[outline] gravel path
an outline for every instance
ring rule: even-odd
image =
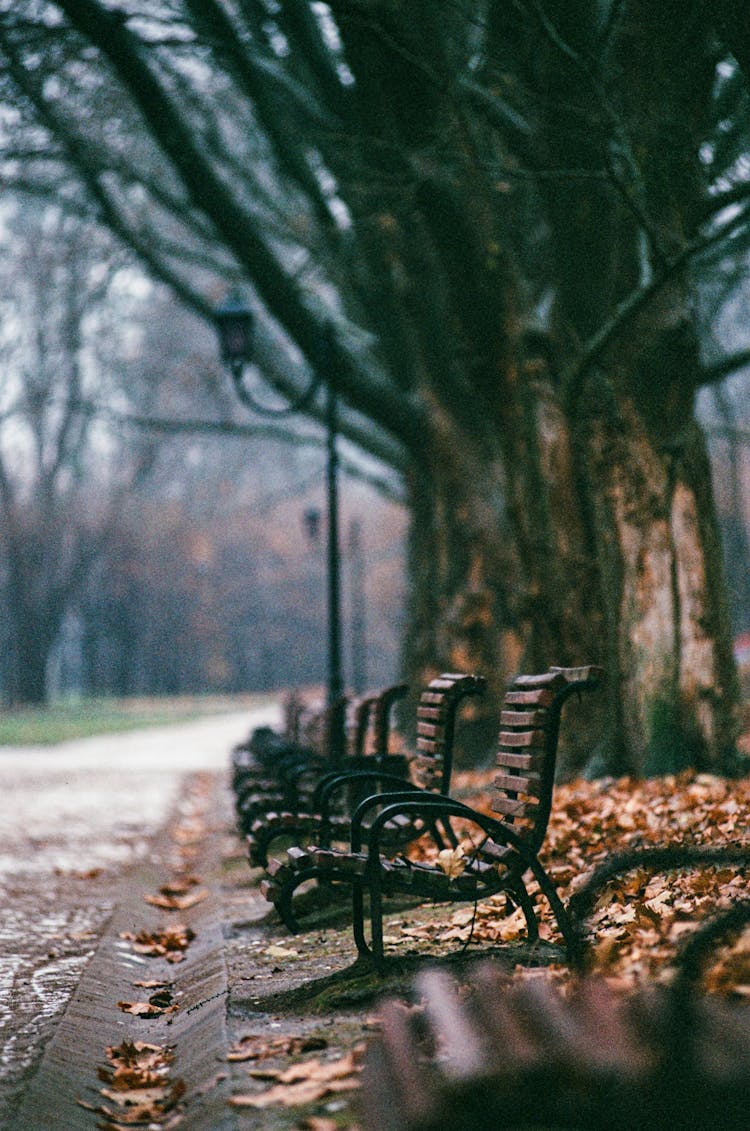
[[[36,1065],[112,914],[115,883],[148,857],[153,838],[172,812],[188,774],[203,770],[226,774],[229,749],[255,725],[279,723],[274,709],[214,716],[195,722],[67,743],[54,747],[0,748],[0,908],[0,1125]]]

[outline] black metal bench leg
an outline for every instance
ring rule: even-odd
[[[524,914],[527,926],[528,942],[534,944],[538,939],[539,935],[537,918],[533,902],[522,881],[520,879],[515,887],[511,888],[513,897],[517,899],[520,906]]]
[[[370,910],[372,954],[376,964],[382,965],[384,958],[383,923],[382,896],[379,882],[370,885]]]
[[[275,907],[284,924],[292,934],[296,934],[300,932],[300,926],[294,914],[293,907],[293,897],[294,891],[298,885],[287,880],[281,887],[280,894],[274,902]]]
[[[253,857],[256,862],[254,866],[258,866],[267,869],[269,860],[268,853],[271,838],[266,835],[266,829],[258,835],[253,835]]]
[[[543,894],[546,898],[550,906],[564,940],[567,956],[574,956],[577,950],[578,938],[572,920],[559,895],[554,884],[536,857],[530,866]]]
[[[360,957],[372,957],[372,951],[366,940],[365,933],[364,898],[364,886],[360,878],[355,878],[352,883],[353,932],[355,943]]]

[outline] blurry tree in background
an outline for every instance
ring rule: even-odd
[[[0,282],[3,323],[3,368],[0,377],[0,596],[3,667],[0,688],[6,703],[40,703],[49,691],[116,695],[241,691],[320,680],[324,665],[318,610],[324,585],[322,557],[309,553],[301,517],[323,476],[322,438],[308,430],[286,433],[238,424],[235,398],[219,373],[212,330],[134,268],[127,255],[53,205],[29,204],[8,213]],[[373,675],[393,679],[397,661],[396,624],[401,601],[399,559],[402,518],[390,502],[372,500],[372,488],[353,482],[347,505],[366,509],[373,558],[380,540],[393,569],[388,580],[371,560],[366,583],[382,629],[373,646]]]
[[[111,540],[128,497],[152,470],[155,454],[153,439],[142,437],[126,449],[113,432],[80,411],[81,402],[94,383],[100,396],[115,391],[109,376],[113,359],[127,331],[126,299],[122,299],[120,327],[107,325],[107,307],[113,304],[123,256],[112,255],[112,247],[56,208],[28,208],[12,212],[13,250],[4,255],[0,267],[3,378],[0,384],[0,564],[3,598],[3,662],[6,692],[11,701],[42,702],[45,696],[47,663],[68,607],[80,598],[92,567]]]
[[[328,321],[334,326],[334,373],[344,404],[343,431],[364,452],[404,478],[410,496],[411,552],[407,667],[419,679],[434,665],[481,669],[500,687],[509,668],[597,660],[608,669],[607,731],[598,766],[615,772],[733,764],[737,692],[706,443],[695,418],[696,392],[732,371],[735,341],[709,332],[744,291],[750,224],[747,158],[749,38],[748,23],[733,0],[516,0],[511,4],[482,0],[284,0],[182,0],[144,5],[137,0],[3,0],[0,9],[5,179],[28,193],[50,192],[109,228],[193,309],[207,316],[227,280],[242,280],[251,290],[259,318],[257,357],[267,380],[286,393],[303,385]],[[573,749],[565,769],[582,768]]]

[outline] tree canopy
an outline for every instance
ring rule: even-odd
[[[750,226],[746,159],[750,30],[735,4],[639,0],[413,0],[408,4],[384,0],[173,0],[159,5],[96,0],[6,0],[0,7],[0,52],[5,60],[3,165],[6,181],[30,193],[56,192],[66,206],[108,226],[190,305],[208,315],[228,280],[246,284],[259,316],[258,363],[281,391],[297,391],[318,361],[323,327],[333,326],[334,353],[327,361],[343,398],[346,435],[404,477],[411,494],[413,592],[408,660],[412,673],[445,664],[486,668],[498,687],[523,650],[527,662],[602,660],[610,671],[607,767],[645,769],[686,760],[716,764],[732,759],[735,693],[707,459],[693,412],[695,391],[732,368],[735,342],[711,337],[716,312],[741,292]]]

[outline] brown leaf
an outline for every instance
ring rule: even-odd
[[[117,1003],[119,1008],[124,1012],[144,1018],[151,1018],[176,1012],[179,1008],[178,1004],[174,1002],[173,996],[169,990],[161,989],[151,996],[147,1002],[127,1002],[121,1001]]]
[[[183,960],[184,954],[195,935],[192,929],[181,923],[152,932],[143,931],[135,935],[129,932],[122,933],[119,937],[132,942],[132,948],[135,953],[152,956],[163,957],[170,963],[175,963]]]
[[[260,1035],[249,1034],[242,1037],[239,1042],[230,1049],[227,1055],[227,1060],[238,1062],[252,1060],[260,1060],[275,1056],[298,1055],[305,1052],[321,1050],[327,1047],[327,1042],[323,1037],[309,1036],[278,1037],[270,1040]]]
[[[235,1095],[229,1101],[233,1106],[263,1109],[278,1104],[288,1107],[300,1106],[317,1101],[337,1092],[356,1089],[360,1083],[356,1080],[320,1081],[312,1079],[289,1085],[279,1084],[264,1092],[255,1094]]]
[[[161,1068],[173,1062],[173,1053],[170,1047],[151,1044],[145,1042],[124,1040],[121,1045],[107,1047],[106,1054],[109,1061],[117,1069],[152,1069]]]
[[[171,1086],[168,1082],[157,1086],[126,1089],[112,1089],[104,1088],[99,1091],[104,1098],[124,1107],[130,1106],[153,1107],[168,1101],[171,1091]]]
[[[184,911],[198,904],[208,898],[210,892],[206,889],[199,889],[183,895],[171,895],[162,889],[158,895],[147,895],[143,897],[147,903],[165,910],[173,910]]]
[[[460,844],[454,849],[444,849],[439,852],[437,856],[437,864],[449,878],[454,879],[461,875],[464,872],[468,862],[463,848]]]
[[[106,1084],[119,1090],[131,1090],[161,1085],[164,1081],[166,1068],[156,1070],[141,1068],[120,1068],[113,1071],[100,1066],[98,1070],[98,1078]]]
[[[362,1052],[365,1047],[361,1044],[340,1060],[323,1062],[313,1059],[294,1065],[277,1075],[277,1083],[265,1092],[235,1095],[229,1101],[233,1106],[263,1109],[278,1104],[288,1107],[297,1106],[317,1101],[327,1095],[358,1088]]]

